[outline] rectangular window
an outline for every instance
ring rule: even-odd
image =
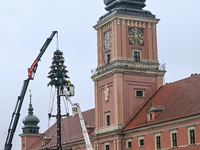
[[[108,115],[106,116],[107,126],[111,125],[110,124],[110,115]]]
[[[177,146],[177,133],[172,133],[172,146],[175,147]]]
[[[128,148],[132,148],[132,142],[128,142]]]
[[[136,91],[136,96],[139,97],[143,97],[143,91]]]
[[[110,62],[110,53],[108,53],[107,56],[107,64],[111,63]]]
[[[158,136],[156,138],[156,147],[157,149],[161,149],[161,138],[162,137]]]
[[[150,113],[149,116],[149,120],[153,120],[152,113]]]
[[[190,144],[195,144],[195,130],[190,130]]]
[[[140,142],[140,146],[144,146],[144,139],[141,139]]]
[[[140,62],[140,52],[138,51],[134,51],[134,62]]]
[[[106,150],[109,150],[109,145],[106,145]]]
[[[105,142],[107,143],[104,143],[104,150],[110,150],[109,142]]]
[[[110,126],[110,111],[106,112],[104,112],[105,114],[105,126]]]
[[[195,144],[196,143],[195,132],[195,126],[191,126],[193,127],[188,127],[188,141],[189,139],[188,143],[191,144]]]
[[[178,145],[178,140],[177,136],[178,138],[177,133],[177,129],[174,129],[170,131],[171,143],[171,147],[177,147]]]
[[[135,97],[145,97],[145,89],[143,89],[135,88]]]
[[[126,141],[127,145],[126,147],[129,149],[132,148],[132,139],[129,139]]]
[[[144,147],[144,136],[140,136],[139,138],[138,136],[138,147]]]

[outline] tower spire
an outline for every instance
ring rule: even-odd
[[[33,115],[33,110],[34,110],[32,106],[31,99],[32,101],[32,97],[31,90],[29,90],[30,94],[30,102],[28,110],[28,114],[31,115]]]
[[[24,127],[22,128],[23,130],[23,134],[38,134],[39,132],[39,128],[41,128],[36,125],[41,121],[34,115],[33,114],[33,110],[34,110],[32,106],[32,97],[31,90],[29,90],[30,94],[30,102],[28,110],[28,116],[26,116],[23,120]]]

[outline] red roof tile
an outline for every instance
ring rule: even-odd
[[[142,126],[170,120],[187,116],[198,114],[200,113],[200,75],[194,75],[194,76],[172,83],[167,84],[160,88],[155,94],[141,109],[132,119],[126,126],[124,130],[127,130]],[[152,106],[164,106],[165,109],[161,113],[156,119],[154,122],[147,123],[147,115],[146,111],[149,106],[150,103],[152,103]]]

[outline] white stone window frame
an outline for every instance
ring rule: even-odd
[[[178,146],[178,134],[177,129],[173,129],[175,130],[171,130],[170,132],[171,146],[173,148],[179,147]],[[175,132],[176,134],[176,136],[177,146],[173,146],[173,136],[172,136]]]
[[[110,112],[111,111],[106,111],[108,112],[104,112],[105,116],[105,126],[110,126],[111,125],[111,121],[110,122],[110,125],[107,124],[107,118],[108,114],[110,117],[110,121],[111,119]]]
[[[144,135],[140,136],[138,138],[138,147],[144,147],[145,145]],[[140,145],[140,140],[143,140],[144,141],[144,145]]]
[[[196,132],[195,125],[191,126],[189,126],[188,129],[188,145],[195,145],[196,143]],[[191,142],[190,131],[192,130],[194,130],[195,138],[195,143],[190,144],[192,143]]]
[[[132,139],[127,139],[126,142],[126,147],[127,149],[131,149],[132,147]],[[128,143],[131,142],[131,147],[128,146]]]
[[[142,59],[141,56],[142,50],[139,48],[133,48],[132,51],[133,60],[134,60],[134,52],[139,52],[140,54],[140,61],[139,61],[140,63]],[[133,61],[135,62],[136,62],[138,61]]]
[[[104,145],[104,150],[106,150],[106,146],[108,145],[110,150],[110,143],[109,142],[105,142]]]
[[[135,97],[138,98],[145,98],[145,90],[147,89],[138,88],[133,89],[135,90]],[[142,91],[143,93],[143,95],[141,96],[137,96],[137,91]]]
[[[162,148],[162,142],[161,137],[161,133],[156,133],[154,134],[155,140],[155,150],[161,150]],[[161,148],[157,148],[157,137],[159,137],[160,135],[160,144]]]

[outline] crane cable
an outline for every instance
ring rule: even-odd
[[[50,95],[49,108],[48,113],[49,111],[48,116],[48,129],[50,127],[50,123],[51,115],[53,111],[54,106],[54,102],[56,93],[56,91],[55,89],[53,94],[53,87],[51,87],[50,90]]]
[[[59,46],[58,37],[58,32],[57,35],[57,39],[56,50],[59,50]]]

